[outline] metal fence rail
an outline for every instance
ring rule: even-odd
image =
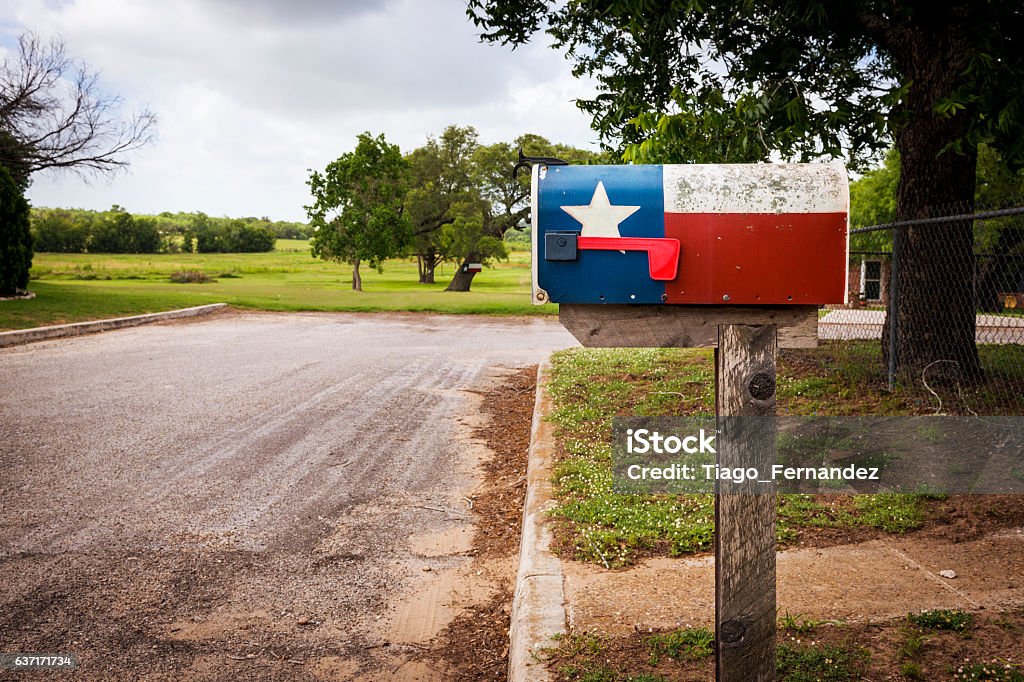
[[[819,337],[861,364],[864,374],[877,375],[892,390],[915,393],[943,412],[966,414],[1024,414],[1024,206],[966,213],[958,206],[948,206],[931,217],[852,230],[848,283],[850,304],[825,308],[819,321]],[[942,275],[943,285],[923,294],[921,285],[909,294],[900,290],[900,283],[918,275],[923,268]],[[898,362],[914,343],[930,344],[933,360],[918,366]],[[912,264],[903,249],[919,248],[924,240],[933,240],[925,251],[918,251]]]

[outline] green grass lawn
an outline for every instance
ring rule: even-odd
[[[557,313],[557,306],[533,306],[530,301],[530,253],[513,251],[508,261],[485,270],[475,278],[471,293],[443,292],[455,268],[447,263],[436,271],[437,285],[418,285],[415,259],[387,261],[382,274],[363,267],[364,292],[351,292],[351,268],[312,257],[304,240],[279,240],[275,252],[251,254],[35,254],[29,289],[37,295],[35,299],[0,302],[0,329],[14,329],[173,309],[222,301],[241,308],[287,311],[422,311],[470,314],[528,315]],[[198,269],[217,281],[198,284],[171,284],[171,272]]]
[[[555,407],[549,419],[555,424],[559,453],[553,475],[558,506],[551,512],[559,521],[556,539],[560,552],[575,559],[615,567],[629,565],[648,555],[683,555],[712,549],[714,522],[712,495],[626,495],[613,492],[611,465],[611,419],[616,416],[714,415],[713,360],[709,349],[568,349],[553,354],[550,390]],[[881,367],[876,356],[871,364],[845,347],[838,356],[831,345],[819,349],[787,353],[779,363],[779,411],[796,415],[865,413],[894,415],[918,413],[913,402],[899,394],[869,401],[869,397],[881,392],[882,378],[879,371],[872,381],[863,376],[866,367]],[[889,494],[825,497],[789,494],[779,496],[777,536],[781,543],[797,541],[805,529],[873,528],[886,533],[901,533],[919,527],[928,500],[921,496]],[[877,347],[877,343],[860,349],[864,354]]]

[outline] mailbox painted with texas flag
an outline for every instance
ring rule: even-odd
[[[798,305],[846,303],[848,285],[848,179],[842,163],[825,164],[646,165],[599,166],[535,165],[532,170],[533,299],[535,303],[633,304]]]

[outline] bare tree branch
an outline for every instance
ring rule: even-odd
[[[46,169],[69,170],[82,173],[113,173],[129,165],[126,155],[152,142],[155,136],[157,116],[146,108],[126,118],[122,116],[122,98],[103,93],[99,85],[98,75],[81,62],[67,56],[63,41],[57,38],[46,42],[34,33],[26,32],[19,37],[17,52],[0,64],[0,162],[25,180],[31,174]]]

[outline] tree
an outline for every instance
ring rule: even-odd
[[[459,265],[446,291],[469,291],[476,273],[467,268],[472,263],[487,264],[495,258],[504,258],[507,254],[504,242],[506,232],[518,228],[521,222],[529,219],[530,180],[527,174],[522,173],[516,178],[512,177],[511,168],[514,164],[517,149],[522,149],[527,155],[556,157],[572,163],[593,163],[599,156],[591,152],[553,143],[538,135],[527,134],[519,137],[511,144],[499,143],[478,148],[472,156],[472,179],[481,200],[466,205],[460,214],[461,220],[451,226],[446,241],[451,256]]]
[[[92,229],[93,212],[80,210],[33,208],[31,218],[35,250],[40,252],[83,253],[87,250],[88,242]]]
[[[15,296],[23,293],[27,285],[33,256],[28,203],[24,197],[21,188],[7,168],[0,164],[0,296]]]
[[[899,156],[894,148],[885,154],[883,165],[868,171],[858,180],[850,184],[850,228],[858,228],[894,222],[896,218],[896,193],[900,175]],[[850,236],[850,251],[880,251],[891,252],[892,244],[892,233],[888,230],[879,230]]]
[[[983,228],[976,231],[976,252],[994,254],[979,262],[976,290],[979,310],[1000,311],[1003,305],[1003,297],[999,294],[1008,291],[1020,291],[1024,283],[1024,227],[1019,216],[1004,218],[998,218],[986,221]],[[1024,169],[1012,169],[998,153],[983,144],[979,147],[978,170],[977,203],[980,207],[995,209],[1011,206],[1020,206],[1024,200]]]
[[[359,265],[365,261],[381,272],[383,260],[398,255],[411,242],[411,224],[404,210],[403,201],[409,185],[409,166],[397,146],[387,143],[383,135],[375,137],[366,132],[359,135],[356,149],[328,164],[324,172],[310,171],[309,186],[315,202],[305,208],[315,231],[311,241],[312,255],[349,264],[353,267],[352,290],[363,291]]]
[[[153,139],[157,117],[147,109],[125,120],[120,117],[120,100],[99,91],[97,75],[66,55],[63,43],[57,38],[46,43],[32,33],[23,33],[18,40],[18,49],[0,63],[0,167],[10,174],[21,195],[29,186],[31,173],[46,169],[103,172],[113,172],[128,165],[124,155],[147,144]],[[20,273],[24,267],[26,279],[15,287],[23,290],[27,283],[27,269],[32,257],[31,233],[23,239],[12,234],[22,226],[20,222],[2,226],[6,234],[15,240],[0,250],[0,268],[5,273]],[[19,216],[15,203],[9,207]],[[22,281],[20,274],[10,281]]]
[[[242,253],[267,252],[274,250],[276,240],[273,231],[268,227],[252,223],[244,219],[237,219],[230,221],[228,228],[228,239],[231,252]]]
[[[897,192],[897,220],[931,217],[934,207],[951,203],[973,208],[978,143],[987,142],[1014,167],[1024,163],[1024,97],[1019,86],[1024,78],[1024,52],[1020,44],[1024,20],[1024,7],[1014,0],[993,0],[982,5],[964,0],[867,0],[860,2],[785,0],[775,3],[677,0],[663,3],[611,0],[559,3],[542,0],[469,0],[467,13],[483,31],[482,39],[517,46],[544,29],[574,63],[574,74],[595,77],[601,90],[595,98],[579,102],[606,144],[633,160],[648,162],[738,161],[846,156],[852,167],[862,166],[894,140],[903,164]],[[897,243],[899,253],[898,298],[900,329],[896,344],[899,366],[909,370],[952,357],[967,376],[979,376],[974,326],[972,228],[963,222],[900,230]]]
[[[223,218],[212,218],[200,212],[192,215],[183,233],[182,250],[189,253],[193,251],[200,253],[231,253],[266,252],[274,249],[276,241],[275,235],[269,227],[250,218],[237,219]]]
[[[864,173],[862,177],[850,184],[850,227],[857,228],[896,222],[896,200],[901,168],[899,153],[893,148],[886,153],[883,164]],[[979,211],[1020,205],[1024,200],[1024,169],[1013,170],[994,149],[985,144],[979,144],[976,180],[975,205]],[[853,235],[851,241],[851,250],[865,250],[869,247],[888,250],[892,247],[891,232],[884,230],[879,232]],[[995,248],[994,244],[1003,226],[998,219],[987,222],[985,229],[976,229],[975,250]],[[882,239],[863,241],[871,234],[884,235]]]
[[[92,230],[88,243],[88,250],[93,253],[158,253],[161,247],[161,236],[154,220],[144,216],[136,217],[120,206],[115,205],[109,210],[99,215],[97,220],[92,221]]]
[[[411,169],[411,185],[405,204],[413,229],[413,248],[417,256],[420,283],[434,283],[434,272],[437,266],[448,257],[442,242],[442,228],[456,220],[456,206],[472,199],[475,193],[472,183],[472,157],[478,145],[475,128],[451,125],[446,128],[439,138],[429,138],[426,145],[413,151],[407,156]]]
[[[975,283],[975,298],[978,310],[997,311],[1003,305],[999,292],[1016,287],[1021,277],[1020,256],[1024,251],[1024,231],[1017,217],[990,219],[974,226],[973,252],[987,255],[978,265]],[[854,228],[894,222],[896,218],[896,200],[901,168],[899,154],[892,148],[886,155],[883,165],[867,172],[850,186],[851,206],[850,224]],[[976,178],[975,206],[981,210],[1002,208],[1019,205],[1024,197],[1024,169],[1013,170],[989,144],[978,144],[978,160]],[[851,235],[851,251],[891,251],[893,242],[891,229]]]
[[[151,142],[155,134],[156,115],[147,109],[122,119],[120,98],[104,94],[100,89],[97,74],[67,55],[63,42],[58,38],[47,41],[28,31],[18,38],[18,48],[0,64],[0,163],[8,168],[20,184],[26,187],[31,173],[49,169],[83,171],[113,172],[128,165],[125,155]]]

